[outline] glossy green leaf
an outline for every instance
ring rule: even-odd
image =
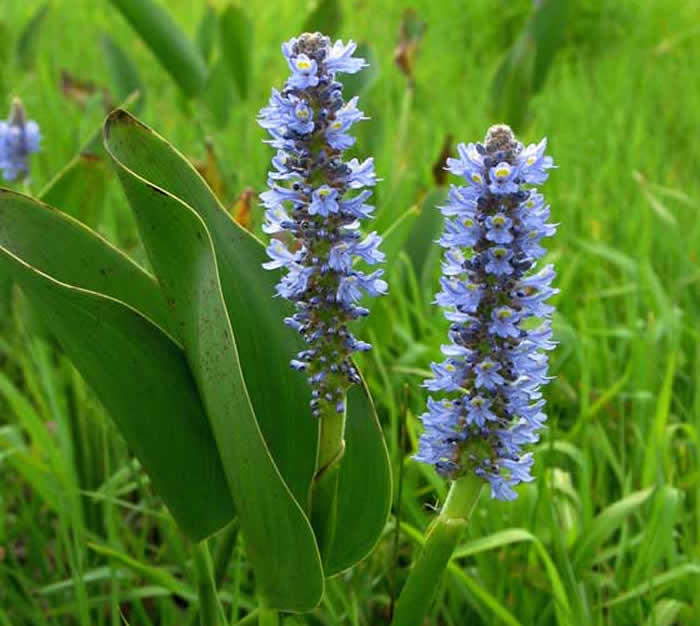
[[[47,2],[38,7],[21,31],[17,40],[16,47],[16,55],[23,69],[29,70],[33,64],[36,53],[37,44],[41,28],[50,9],[50,4]]]
[[[300,32],[320,32],[332,38],[338,35],[341,28],[343,20],[342,8],[340,0],[319,0],[314,10],[310,13]]]
[[[221,206],[204,181],[185,158],[157,134],[124,111],[116,110],[106,119],[105,140],[109,153],[121,167],[125,167],[147,181],[171,193],[197,212],[211,233],[226,306],[232,326],[248,392],[266,442],[281,473],[298,502],[305,506],[314,472],[318,437],[318,423],[311,419],[308,404],[310,392],[304,376],[289,369],[289,361],[301,347],[300,338],[281,322],[293,310],[283,299],[273,297],[279,273],[262,270],[261,265],[268,259],[260,242],[234,222]]]
[[[135,30],[186,95],[191,97],[198,94],[204,86],[207,74],[206,65],[197,48],[187,37],[164,7],[152,0],[110,0]]]
[[[62,283],[35,269],[4,247],[0,247],[0,265],[22,288],[33,307],[114,419],[128,443],[150,476],[155,488],[184,532],[197,541],[226,524],[234,514],[219,455],[191,374],[182,350],[161,330],[133,309],[110,297]]]
[[[189,362],[205,404],[240,520],[249,558],[254,568],[258,592],[273,608],[300,611],[309,610],[318,604],[323,592],[323,575],[319,552],[307,517],[280,475],[259,428],[248,394],[236,345],[238,336],[232,329],[224,302],[212,240],[202,219],[188,206],[162,189],[140,178],[120,164],[118,172],[137,219],[141,235],[162,288],[172,309]],[[265,332],[260,325],[252,324],[245,333]]]
[[[140,97],[136,100],[133,109],[137,112],[142,108],[145,101],[146,90],[137,69],[125,51],[107,34],[103,34],[100,39],[100,43],[105,59],[108,72],[111,78],[112,90],[121,102],[126,99],[133,93],[137,91]]]
[[[171,325],[166,303],[154,278],[105,240],[78,221],[50,206],[13,191],[0,189],[0,245],[32,267],[59,281],[78,287],[104,294],[128,304],[162,328],[169,330]]]
[[[233,78],[239,94],[243,100],[247,97],[251,80],[251,74],[253,47],[253,25],[247,14],[240,8],[230,4],[224,11],[220,18],[220,40],[223,57]]]
[[[349,391],[347,401],[348,406],[345,430],[346,449],[340,468],[338,488],[337,520],[333,543],[324,562],[326,576],[331,576],[348,568],[368,555],[377,543],[386,524],[390,512],[392,493],[392,481],[389,456],[375,409],[365,384],[361,387],[355,386]]]

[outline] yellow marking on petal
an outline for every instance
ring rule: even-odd
[[[454,365],[450,364],[446,365],[445,369],[450,372],[454,372],[456,369]]]
[[[302,59],[296,61],[296,65],[297,69],[302,70],[307,70],[311,68],[312,64],[308,61]]]
[[[536,157],[534,156],[529,156],[527,160],[527,165],[531,165],[535,163],[536,159]]]
[[[475,172],[471,174],[471,180],[476,183],[481,184],[483,179],[482,179],[481,175]]]
[[[468,227],[466,228],[471,228],[474,224],[473,220],[469,218],[465,218],[463,221],[464,226]]]
[[[322,197],[325,197],[331,194],[331,189],[327,188],[322,188],[318,190],[318,195]]]
[[[529,200],[526,202],[526,206],[529,208],[533,208],[535,205],[534,201],[533,200]]]
[[[340,129],[342,125],[343,124],[339,121],[335,121],[331,126],[334,130]]]
[[[502,178],[507,177],[510,173],[510,169],[508,168],[500,168],[495,171],[497,178]]]
[[[497,312],[498,319],[507,319],[511,317],[511,312],[507,310],[503,309],[502,309]]]
[[[492,218],[492,223],[497,226],[503,226],[505,223],[505,218],[502,216],[496,216]]]

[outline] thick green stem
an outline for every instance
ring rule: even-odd
[[[321,421],[317,467],[312,489],[311,514],[311,520],[319,546],[321,555],[324,559],[333,542],[335,533],[337,508],[337,491],[340,466],[345,447],[344,437],[345,421],[345,412],[339,414],[335,411],[329,411],[320,417]]]
[[[225,619],[222,607],[219,602],[216,591],[216,587],[213,576],[211,559],[206,540],[201,541],[203,542],[195,543],[192,548],[194,563],[197,576],[197,584],[199,600],[200,622],[201,626],[225,626]]]
[[[453,483],[440,514],[429,527],[423,548],[411,571],[399,597],[392,621],[392,626],[420,626],[423,622],[439,585],[442,573],[445,569],[476,504],[484,482],[476,476],[466,476]]]

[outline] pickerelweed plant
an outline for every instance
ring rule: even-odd
[[[435,298],[450,322],[449,343],[441,348],[446,360],[432,364],[433,375],[423,386],[440,397],[429,396],[423,419],[424,430],[415,459],[433,465],[440,474],[454,481],[442,511],[429,530],[423,551],[409,576],[396,609],[395,625],[408,626],[421,624],[441,575],[486,481],[494,498],[510,501],[517,496],[513,486],[532,480],[533,456],[522,448],[537,441],[546,416],[540,386],[548,381],[546,352],[554,348],[550,320],[554,308],[545,301],[558,290],[550,287],[555,274],[550,264],[533,274],[538,259],[546,253],[540,240],[555,233],[555,225],[548,223],[550,209],[535,188],[546,180],[553,160],[544,154],[547,140],[524,147],[506,125],[491,126],[484,142],[458,146],[459,158],[448,159],[448,171],[465,178],[467,186],[451,186],[448,203],[441,209],[447,220],[439,244],[446,249],[442,267],[441,290]]]
[[[343,454],[345,399],[348,386],[362,382],[350,356],[355,352],[370,350],[369,344],[354,337],[347,324],[370,313],[359,303],[364,295],[377,296],[387,292],[381,268],[367,274],[354,264],[358,259],[369,265],[381,264],[385,255],[378,249],[382,239],[374,231],[363,238],[358,229],[362,221],[371,218],[373,209],[367,202],[376,180],[373,158],[343,160],[343,153],[356,142],[349,132],[353,124],[366,118],[357,107],[357,96],[346,102],[342,95],[343,85],[335,79],[338,73],[356,73],[366,65],[363,59],[352,57],[357,46],[352,42],[332,41],[319,33],[306,33],[283,44],[282,50],[292,72],[281,91],[273,89],[269,104],[260,111],[259,123],[270,135],[268,142],[276,151],[268,181],[269,189],[260,196],[266,209],[263,230],[273,237],[266,251],[272,260],[263,265],[268,269],[285,268],[285,272],[277,286],[277,294],[294,303],[296,312],[283,321],[301,335],[307,345],[291,362],[292,367],[305,373],[311,386],[310,413],[321,420],[320,445],[314,493],[314,521],[323,549],[328,530],[317,527],[327,522],[334,497],[337,468]]]
[[[259,117],[277,151],[269,191],[262,196],[267,209],[265,229],[273,238],[267,252],[258,238],[235,222],[188,160],[162,138],[123,109],[112,110],[104,125],[104,146],[128,198],[152,272],[147,272],[85,225],[34,198],[5,189],[0,190],[0,274],[21,288],[29,305],[111,415],[160,498],[191,544],[198,581],[200,621],[215,626],[224,623],[207,543],[210,536],[226,526],[224,560],[230,559],[240,527],[259,602],[256,617],[261,625],[277,624],[279,611],[304,612],[319,606],[327,578],[351,568],[373,550],[385,528],[391,505],[391,464],[372,400],[350,355],[370,347],[349,333],[350,322],[367,314],[359,299],[387,291],[380,270],[363,272],[354,262],[375,265],[383,260],[376,233],[361,237],[358,225],[372,215],[366,188],[376,183],[372,159],[343,161],[342,154],[353,142],[348,129],[363,116],[354,99],[344,103],[336,73],[360,71],[365,62],[352,58],[355,44],[334,43],[320,34],[305,34],[282,47],[293,74]],[[42,192],[42,201],[68,202],[60,189],[75,168],[65,167]]]
[[[0,121],[0,167],[5,181],[29,180],[30,169],[29,164],[29,156],[33,153],[38,152],[41,137],[38,124],[32,120],[28,120],[21,100],[16,97],[13,101],[11,111],[7,121]]]

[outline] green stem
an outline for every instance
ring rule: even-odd
[[[335,533],[337,508],[337,491],[340,466],[345,447],[344,437],[345,423],[345,412],[340,414],[332,410],[321,416],[318,461],[311,494],[311,520],[319,546],[320,553],[324,560],[333,542]]]
[[[391,626],[419,626],[423,623],[440,582],[441,575],[444,571],[475,506],[484,483],[479,477],[469,475],[453,482],[440,514],[429,527],[423,548],[411,571],[399,597]]]
[[[201,626],[225,626],[225,619],[222,607],[219,602],[212,572],[212,565],[206,539],[198,543],[194,543],[192,548],[193,554],[194,564],[197,576],[197,584],[199,600],[200,620]]]

